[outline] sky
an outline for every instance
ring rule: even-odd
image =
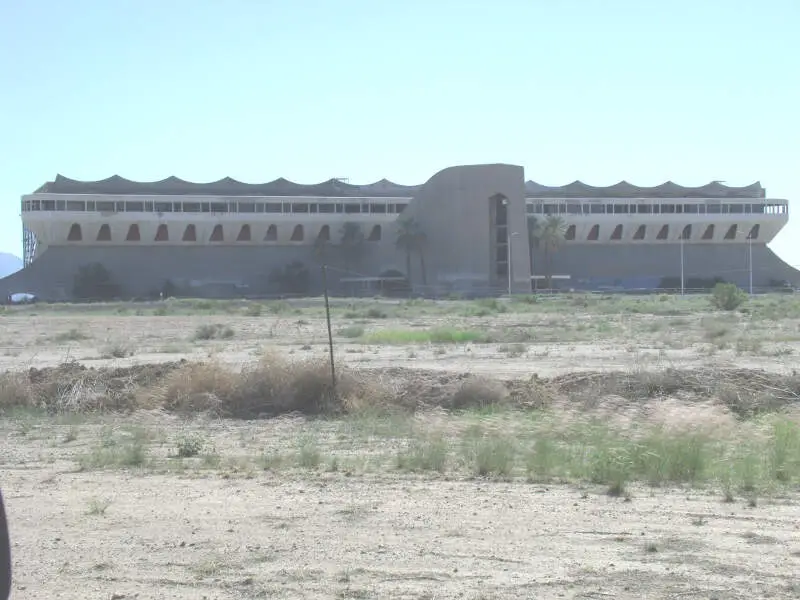
[[[523,165],[527,178],[549,186],[579,180],[598,186],[624,181],[650,186],[669,180],[691,187],[719,179],[735,186],[761,181],[770,197],[790,199],[790,222],[770,246],[787,262],[800,267],[800,215],[792,216],[800,189],[800,0],[395,0],[36,0],[0,0],[0,251],[21,255],[20,198],[59,173],[73,179],[96,180],[116,174],[135,180],[158,180],[171,175],[202,183],[228,176],[251,183],[283,177],[306,184],[343,176],[356,185],[386,178],[402,184],[421,184],[437,171],[451,165],[501,162]]]

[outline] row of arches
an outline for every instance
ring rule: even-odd
[[[244,224],[240,228],[235,238],[235,242],[250,242],[256,240],[258,236],[254,236],[250,225]],[[186,225],[180,238],[182,242],[198,242],[197,226],[193,224]],[[84,240],[82,226],[77,223],[72,223],[66,241],[79,242]],[[158,225],[153,242],[166,242],[171,241],[169,227],[163,223]],[[226,238],[224,228],[220,223],[213,228],[208,240],[210,242],[218,242],[233,241]],[[125,238],[125,242],[138,242],[142,240],[141,230],[138,224],[130,224]],[[102,224],[98,230],[95,241],[102,242],[112,242],[112,233],[109,224]],[[293,227],[289,242],[305,242],[305,228],[301,223]],[[261,241],[268,242],[278,242],[278,225],[272,224],[267,229]],[[371,242],[376,242],[382,239],[382,225],[374,225],[364,240]],[[330,225],[323,225],[316,238],[322,241],[331,241]]]
[[[632,240],[641,241],[647,239],[647,225],[639,225],[632,236]],[[709,241],[714,239],[715,231],[715,224],[708,224],[699,239]],[[600,225],[596,224],[591,227],[587,236],[587,241],[600,241]],[[622,224],[618,224],[614,228],[609,239],[613,241],[619,241],[623,239],[624,228]],[[738,224],[729,225],[723,239],[728,240],[736,240],[738,233]],[[656,240],[668,240],[670,233],[669,225],[661,225],[655,237]],[[684,226],[678,239],[687,240],[692,240],[692,225]],[[576,225],[572,224],[567,227],[565,234],[565,239],[571,241],[576,240]],[[761,225],[755,224],[750,229],[746,239],[756,240],[759,236]]]

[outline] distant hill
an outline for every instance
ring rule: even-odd
[[[19,258],[11,254],[5,253],[0,253],[0,278],[5,277],[23,268],[23,261]]]

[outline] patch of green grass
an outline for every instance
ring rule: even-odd
[[[141,467],[145,465],[148,457],[148,448],[141,440],[134,440],[111,446],[99,445],[90,452],[79,457],[78,463],[81,470],[97,470],[109,468],[120,468]]]
[[[448,454],[448,445],[442,436],[435,436],[422,439],[412,440],[408,447],[398,452],[397,457],[397,466],[399,470],[417,472],[426,471],[445,472]]]
[[[462,452],[467,464],[473,475],[480,477],[495,476],[507,477],[513,472],[516,450],[512,437],[498,434],[483,435],[479,428],[467,432],[462,440]]]
[[[204,437],[196,433],[192,433],[181,436],[176,442],[176,451],[175,456],[179,458],[189,458],[197,456],[206,449],[207,443]]]
[[[95,516],[100,516],[104,515],[111,504],[111,501],[106,499],[98,499],[94,498],[90,500],[88,509],[87,514]]]
[[[317,469],[321,462],[321,453],[316,440],[310,436],[304,436],[298,441],[297,459],[297,463],[301,468],[310,469]]]
[[[259,457],[259,463],[262,469],[266,471],[279,471],[286,463],[286,457],[279,452],[274,450],[265,452]]]
[[[246,316],[251,317],[257,317],[261,316],[263,308],[260,303],[252,303],[246,307],[244,312]]]
[[[80,470],[97,470],[109,468],[132,468],[145,466],[149,456],[148,442],[151,438],[150,433],[143,429],[133,427],[118,433],[108,429],[102,433],[98,444],[89,452],[79,456],[77,460]]]
[[[341,328],[337,331],[337,335],[346,338],[359,338],[363,336],[365,331],[364,327],[356,325]]]
[[[469,343],[467,342],[484,343],[489,341],[488,335],[480,331],[451,328],[437,328],[433,329],[405,330],[393,330],[389,329],[373,331],[362,338],[365,343],[372,344],[402,345],[407,344],[426,344]]]

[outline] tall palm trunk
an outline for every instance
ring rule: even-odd
[[[548,290],[552,290],[552,266],[551,253],[550,249],[547,244],[545,244],[544,251],[545,268],[546,286]]]
[[[419,256],[422,281],[423,285],[427,287],[427,276],[424,252],[420,251]]]
[[[406,252],[406,275],[410,288],[412,285],[411,262],[411,249],[407,247]]]

